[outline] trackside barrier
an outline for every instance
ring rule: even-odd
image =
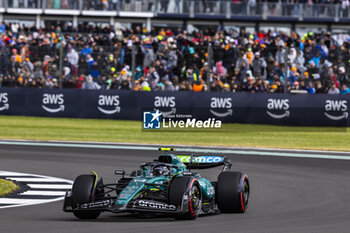
[[[241,123],[264,124],[310,126],[350,126],[349,111],[350,96],[340,95],[306,95],[243,93],[222,93],[208,92],[204,93],[184,92],[150,92],[79,90],[59,89],[0,88],[0,115],[12,115],[58,117],[119,119],[142,120],[142,113],[145,109],[150,110],[158,109],[163,112],[175,114],[186,114],[198,119],[215,118],[227,123]]]

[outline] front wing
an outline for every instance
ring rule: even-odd
[[[107,211],[115,213],[121,213],[125,212],[134,213],[158,213],[163,214],[178,215],[186,212],[186,209],[182,208],[184,205],[180,207],[157,201],[145,199],[141,199],[133,200],[126,204],[122,205],[115,204],[115,200],[111,199],[102,200],[83,204],[76,208],[72,208],[72,202],[71,197],[69,193],[71,191],[67,191],[64,202],[63,211],[68,212],[97,212],[95,211],[102,212]]]

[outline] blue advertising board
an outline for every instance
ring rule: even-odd
[[[194,118],[204,120],[210,118],[220,120],[225,123],[240,123],[286,125],[309,126],[350,126],[349,109],[350,95],[328,95],[324,94],[314,95],[307,95],[244,93],[227,93],[205,92],[198,93],[190,92],[144,92],[122,91],[58,89],[0,88],[0,115],[12,115],[35,116],[57,117],[113,119],[142,120],[143,112],[160,110],[163,114],[174,115],[190,115]]]

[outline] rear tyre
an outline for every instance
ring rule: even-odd
[[[221,212],[226,213],[243,213],[247,210],[250,192],[250,189],[248,177],[246,174],[239,172],[223,172],[219,175],[217,184],[216,201],[219,208]]]
[[[176,219],[192,220],[196,219],[199,215],[201,208],[202,199],[202,195],[199,183],[197,179],[192,177],[178,177],[174,178],[170,185],[169,190],[169,203],[177,207],[181,207],[183,201],[183,197],[187,192],[189,199],[184,201],[183,209],[188,210],[183,214],[176,216]]]
[[[72,205],[73,209],[78,207],[83,204],[95,201],[95,197],[96,197],[98,191],[97,191],[96,187],[102,183],[102,179],[98,182],[99,184],[95,186],[95,179],[96,179],[94,175],[79,175],[74,182],[72,190]],[[94,212],[73,212],[73,213],[77,218],[84,219],[96,219],[100,214],[100,212],[92,211]]]

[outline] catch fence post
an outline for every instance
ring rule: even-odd
[[[286,49],[285,54],[285,73],[284,88],[284,93],[287,93],[288,91],[288,77],[289,63],[288,56],[289,52],[289,48],[288,46],[284,49]]]
[[[135,43],[132,47],[132,89],[134,86],[135,76],[136,60],[136,46]]]
[[[60,42],[60,47],[59,62],[59,89],[62,89],[62,83],[63,67],[63,42],[61,37]]]
[[[208,63],[207,61],[208,65],[207,78],[207,82],[208,88],[209,90],[210,80],[211,75],[212,61],[212,51],[213,53],[212,45],[213,44],[209,43],[208,48],[208,53],[207,51],[208,55],[207,54],[208,58]]]

